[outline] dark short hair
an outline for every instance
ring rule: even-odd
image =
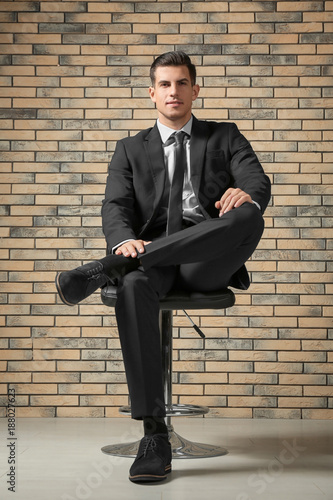
[[[184,66],[188,67],[192,86],[196,83],[196,69],[194,64],[192,64],[190,57],[186,53],[182,51],[171,51],[163,54],[156,58],[152,64],[150,70],[150,75],[152,86],[156,85],[155,84],[155,73],[157,68],[163,66]]]

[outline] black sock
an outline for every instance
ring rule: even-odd
[[[163,417],[158,417],[148,416],[143,418],[144,430],[144,435],[163,434],[168,434],[168,430]]]
[[[123,276],[128,272],[136,270],[140,265],[140,261],[138,258],[126,257],[122,255],[109,254],[98,261],[103,265],[104,273],[111,278]]]

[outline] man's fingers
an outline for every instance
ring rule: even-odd
[[[251,202],[252,204],[252,200],[250,196],[246,194],[244,194],[244,195],[237,199],[234,206],[236,208],[240,206],[244,203],[247,202]]]
[[[116,255],[123,255],[126,257],[137,257],[138,253],[144,253],[144,246],[152,242],[150,242],[145,241],[141,240],[132,240],[128,242],[127,242],[119,247],[116,251]]]
[[[229,188],[224,194],[219,202],[215,203],[216,208],[220,210],[219,215],[220,217],[225,213],[231,210],[240,206],[247,201],[252,203],[252,199],[250,195],[238,188]]]

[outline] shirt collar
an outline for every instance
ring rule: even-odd
[[[158,119],[157,121],[157,125],[163,144],[164,144],[175,131],[175,130],[164,125]],[[190,120],[179,130],[186,132],[190,137],[191,133],[192,126],[193,120],[193,116],[192,114]]]

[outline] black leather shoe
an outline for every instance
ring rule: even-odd
[[[131,468],[129,477],[130,481],[138,483],[163,481],[162,480],[166,480],[167,474],[171,472],[171,465],[172,455],[171,446],[168,440],[168,434],[156,434],[154,435],[147,435],[141,440],[136,458]]]
[[[98,261],[94,261],[70,271],[65,271],[57,274],[55,282],[58,293],[63,303],[67,305],[74,305],[86,298],[107,282],[108,278],[104,273],[103,265]]]

